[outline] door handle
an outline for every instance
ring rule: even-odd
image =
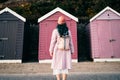
[[[117,41],[115,39],[111,39],[111,40],[108,41],[110,42]]]
[[[8,38],[0,38],[0,41],[4,41],[9,39]]]

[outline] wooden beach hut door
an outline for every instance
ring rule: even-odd
[[[112,20],[114,21],[110,21],[111,29],[111,42],[112,40],[111,44],[112,42],[113,54],[113,59],[115,57],[116,58],[120,58],[120,20]]]
[[[16,36],[16,30],[17,26],[16,28],[17,24],[16,21],[0,21],[0,59],[11,59],[15,58],[16,51],[15,50]]]
[[[98,41],[99,45],[99,56],[102,58],[115,58],[120,57],[120,27],[119,23],[118,25],[119,21],[107,20],[98,20],[97,23],[98,31],[97,35],[98,33],[98,39],[99,43]]]
[[[50,20],[46,21],[45,23],[40,24],[41,28],[40,26],[40,36],[41,34],[40,39],[40,54],[42,55],[39,55],[39,58],[42,59],[51,59],[51,56],[49,54],[49,47],[51,39],[51,37],[53,29],[55,29],[57,24],[56,21],[52,20],[54,21],[48,21]],[[50,25],[51,25],[51,26],[50,27]]]

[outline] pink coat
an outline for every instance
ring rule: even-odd
[[[57,29],[54,29],[52,33],[51,41],[49,50],[50,54],[53,53],[53,55],[51,67],[53,69],[71,69],[71,59],[72,61],[71,57],[71,53],[74,53],[74,49],[73,45],[72,38],[70,30],[69,29],[70,41],[70,50],[65,51],[61,50],[58,50],[57,47],[58,42],[57,42],[59,37],[59,33],[58,33]]]

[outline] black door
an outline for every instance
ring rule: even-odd
[[[16,54],[16,33],[18,24],[17,21],[0,21],[0,59],[14,59]]]

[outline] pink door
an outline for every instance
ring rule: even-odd
[[[111,37],[110,32],[111,34],[110,22],[105,20],[106,21],[102,20],[98,20],[100,21],[97,21],[97,27],[96,25],[98,32],[97,30],[98,34],[97,32],[98,36],[99,50],[99,54],[100,58],[111,58],[109,57],[113,56],[112,46],[110,41]]]
[[[47,34],[46,37],[47,35],[46,40],[46,51],[47,55],[46,53],[46,59],[51,59],[51,58],[49,54],[49,48],[52,34],[52,31],[56,28],[57,24],[57,21],[55,20],[49,21],[48,19],[46,26],[47,27],[46,31],[47,29],[46,34]]]
[[[113,49],[113,56],[111,57],[116,58],[120,58],[120,21],[118,20],[112,20],[111,22],[110,20],[111,30],[111,41]]]
[[[97,21],[98,34],[99,46],[99,54],[101,58],[120,58],[120,23],[119,25],[120,22],[116,20],[112,21],[114,20],[107,20],[109,21],[105,20],[100,20],[102,21]]]
[[[41,24],[40,25],[39,38],[39,59],[45,59],[47,52],[46,53],[47,49],[46,51],[47,47],[46,45],[47,43],[46,44],[47,40],[46,42],[47,38],[46,40],[47,36],[46,31],[47,33],[46,29],[47,31],[46,23],[43,23]]]

